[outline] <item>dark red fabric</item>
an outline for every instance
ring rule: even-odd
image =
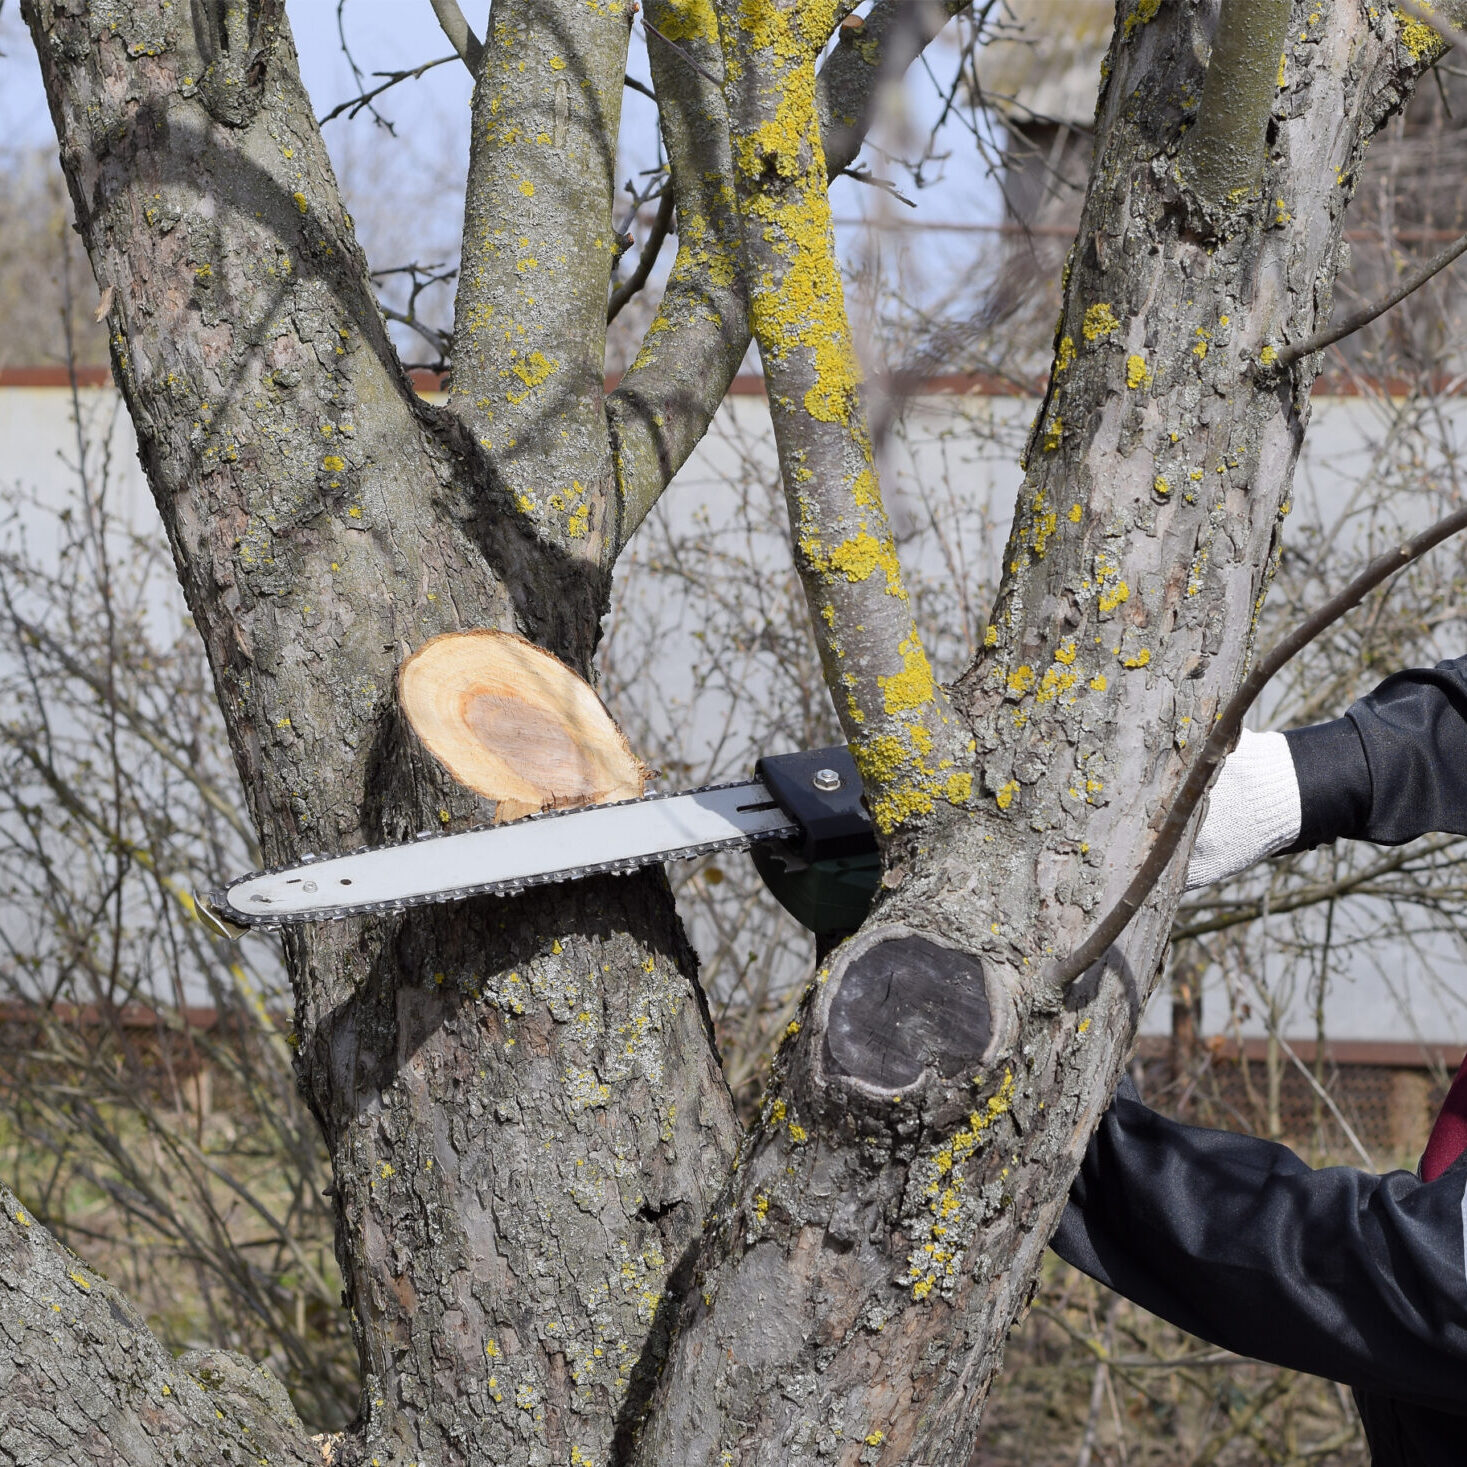
[[[1464,1060],[1451,1085],[1433,1126],[1419,1166],[1419,1174],[1424,1182],[1432,1181],[1450,1167],[1467,1149],[1467,1059]]]

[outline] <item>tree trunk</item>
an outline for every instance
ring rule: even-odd
[[[110,287],[114,361],[192,614],[206,643],[241,776],[268,863],[399,839],[493,813],[419,749],[393,703],[398,662],[434,634],[473,627],[514,631],[586,672],[609,585],[594,534],[542,544],[487,450],[415,396],[391,347],[339,196],[278,6],[245,8],[139,0],[112,7],[28,5],[77,215],[99,281]],[[302,1086],[326,1136],[335,1176],[339,1255],[365,1373],[363,1415],[350,1450],[366,1462],[607,1461],[655,1376],[668,1314],[660,1306],[726,1173],[737,1133],[687,946],[661,875],[587,881],[514,901],[478,900],[390,920],[330,924],[288,935]]]
[[[493,814],[424,752],[393,702],[398,664],[430,636],[471,627],[514,632],[589,676],[613,558],[702,432],[747,346],[752,263],[764,356],[802,393],[808,422],[781,402],[781,452],[829,673],[883,817],[887,885],[871,924],[820,975],[777,1063],[761,1120],[741,1148],[688,948],[660,876],[609,879],[290,933],[300,1077],[333,1159],[340,1259],[366,1379],[361,1418],[342,1448],[351,1463],[957,1463],[971,1459],[982,1400],[1159,967],[1182,863],[1102,964],[1066,989],[1051,974],[1125,886],[1190,755],[1245,665],[1307,415],[1309,368],[1273,375],[1270,350],[1308,335],[1328,311],[1346,201],[1365,145],[1429,55],[1402,45],[1399,18],[1342,0],[1296,9],[1271,117],[1257,117],[1263,193],[1205,198],[1177,171],[1177,142],[1198,108],[1216,10],[1145,0],[1121,15],[1100,107],[1096,164],[986,650],[947,695],[926,682],[867,485],[855,378],[825,396],[821,317],[780,346],[769,274],[829,281],[822,229],[758,211],[852,153],[898,0],[877,3],[862,42],[841,41],[814,91],[813,62],[839,7],[659,0],[649,10],[680,51],[652,46],[680,220],[679,263],[646,349],[613,399],[601,399],[612,163],[629,9],[497,3],[479,67],[451,411],[416,399],[389,342],[296,68],[280,2],[26,0],[81,231],[108,306],[117,375],[215,681],[267,861],[396,840]],[[130,1395],[109,1363],[134,1330],[118,1306],[43,1339],[39,1326],[64,1273],[41,1229],[6,1222],[28,1321],[12,1389],[88,1412],[103,1440],[123,1440],[168,1362],[145,1340]],[[183,1382],[129,1463],[226,1459],[243,1430]],[[707,78],[730,57],[790,78],[800,55],[799,87],[725,99]],[[285,1444],[271,1460],[305,1460],[297,1424],[264,1400]],[[839,467],[803,502],[806,462]],[[808,108],[839,120],[826,158]],[[88,1384],[62,1387],[73,1357],[88,1359]],[[925,36],[948,7],[919,6]]]
[[[1186,854],[1104,961],[1067,989],[1049,976],[1117,898],[1139,864],[1190,756],[1245,669],[1306,423],[1312,368],[1282,379],[1269,370],[1269,346],[1305,337],[1328,312],[1346,204],[1367,140],[1404,98],[1419,57],[1401,45],[1397,19],[1343,1],[1296,17],[1270,117],[1256,119],[1266,187],[1214,204],[1179,181],[1175,146],[1200,96],[1216,8],[1145,4],[1119,18],[1097,117],[1097,158],[1068,277],[1050,386],[1031,435],[1026,475],[985,651],[953,691],[976,745],[974,799],[888,840],[886,887],[868,925],[819,976],[778,1062],[761,1115],[705,1246],[638,1459],[644,1463],[759,1464],[795,1460],[956,1463],[972,1459],[983,1401],[1095,1120],[1106,1104],[1159,971]]]

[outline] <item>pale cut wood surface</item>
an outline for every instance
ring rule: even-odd
[[[407,658],[399,672],[399,702],[422,743],[459,782],[496,803],[497,822],[545,810],[633,798],[642,794],[649,774],[593,689],[555,656],[514,635],[488,629],[435,636]]]

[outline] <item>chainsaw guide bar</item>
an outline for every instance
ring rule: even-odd
[[[485,895],[511,895],[530,887],[602,874],[624,874],[645,866],[798,837],[802,828],[775,803],[764,783],[757,779],[681,792],[658,793],[616,803],[542,812],[505,824],[455,832],[428,832],[405,844],[369,849],[336,857],[308,858],[289,866],[247,874],[207,897],[194,897],[201,919],[221,936],[238,937],[244,930],[277,928],[292,924],[399,912],[412,907]]]

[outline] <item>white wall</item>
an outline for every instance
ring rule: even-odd
[[[1036,404],[1020,397],[930,397],[910,407],[906,437],[893,448],[884,483],[913,574],[940,588],[958,579],[977,589],[992,583],[1020,473],[1016,460]],[[1467,1035],[1467,973],[1454,935],[1427,931],[1408,946],[1355,941],[1379,914],[1366,907],[1353,928],[1339,931],[1328,1005],[1328,1031],[1337,1038],[1453,1040]],[[1424,447],[1420,434],[1401,434],[1400,404],[1355,399],[1317,400],[1296,492],[1295,524],[1340,522],[1340,544],[1360,543],[1382,512],[1381,485],[1390,456],[1437,454],[1448,474],[1467,415],[1459,406],[1437,419],[1434,442]],[[763,397],[730,397],[713,429],[663,501],[664,530],[715,534],[727,525],[738,498],[732,486],[752,475],[772,484],[776,470]],[[42,503],[60,504],[74,482],[78,448],[69,391],[50,388],[0,388],[0,482],[32,490]],[[155,524],[152,502],[137,461],[129,424],[113,390],[83,389],[80,400],[91,471],[107,466],[109,505],[134,529],[144,531]],[[684,619],[654,627],[664,604],[624,579],[616,601],[623,615],[634,614],[657,641],[647,675],[656,701],[691,700],[695,654]],[[692,724],[683,726],[688,766],[724,778],[740,771],[719,766],[714,746],[727,709],[714,701],[699,707]],[[55,550],[44,515],[31,513],[0,531],[0,538],[23,532],[39,555]],[[1301,984],[1285,1004],[1284,1032],[1313,1034],[1312,1000]],[[1218,1033],[1228,1025],[1228,996],[1215,975],[1205,995],[1205,1028]],[[966,654],[960,629],[947,625],[926,628],[953,669]],[[156,614],[166,623],[182,616],[181,596],[160,577]],[[1269,983],[1282,971],[1281,959],[1263,943],[1256,961]],[[783,556],[783,526],[774,523],[760,552]],[[653,529],[634,543],[629,565],[647,557],[658,533]],[[1169,1024],[1164,997],[1144,1027],[1163,1031]],[[1467,649],[1449,644],[1461,627],[1443,627],[1443,657]],[[1264,1031],[1257,997],[1244,1033]],[[788,616],[803,617],[803,607],[791,604]]]

